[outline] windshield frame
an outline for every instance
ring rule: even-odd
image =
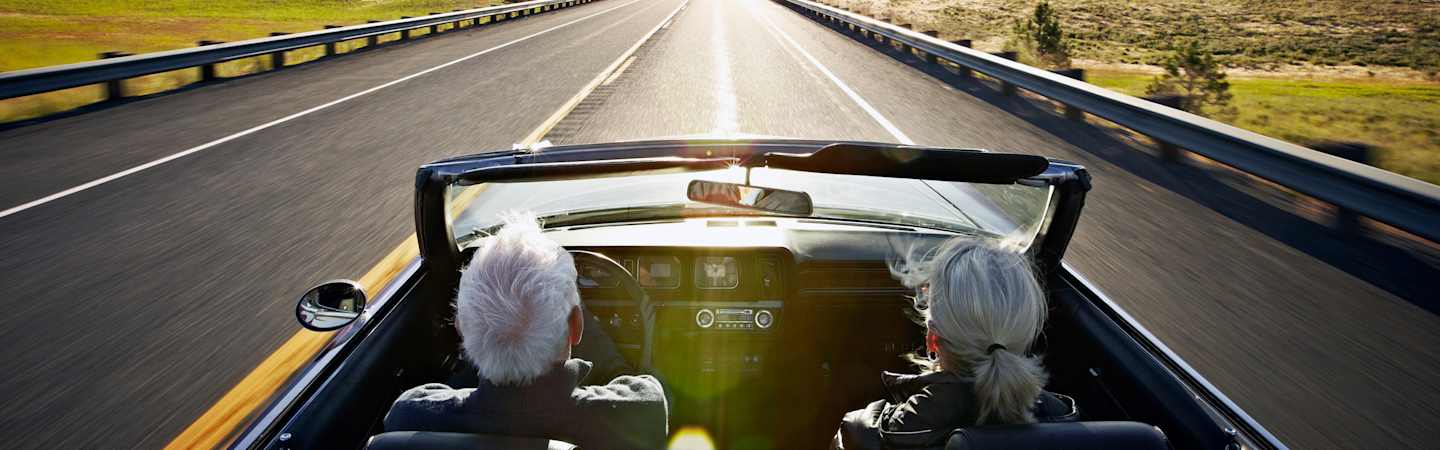
[[[456,277],[462,264],[459,244],[455,239],[450,190],[452,184],[484,184],[497,175],[507,181],[535,181],[713,170],[723,164],[764,168],[767,157],[802,158],[838,144],[848,144],[922,154],[929,152],[962,150],[966,159],[984,163],[1016,155],[973,149],[945,149],[856,141],[830,141],[779,139],[739,140],[661,140],[548,147],[536,150],[516,149],[489,152],[443,160],[423,166],[416,173],[416,230],[422,256],[437,276]],[[948,180],[989,184],[1015,184],[1036,187],[1053,186],[1052,204],[1033,245],[1037,265],[1044,271],[1057,267],[1072,234],[1090,184],[1088,174],[1083,167],[1066,161],[1046,158],[1047,164],[1040,173],[1000,183],[993,179],[977,180]],[[845,173],[828,166],[819,170],[826,173]],[[557,171],[546,171],[545,167],[562,167]],[[899,173],[886,176],[906,178]],[[972,166],[965,171],[975,173]]]

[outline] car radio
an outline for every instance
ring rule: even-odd
[[[769,309],[745,308],[717,308],[713,309],[705,308],[697,311],[694,318],[696,326],[703,329],[735,329],[739,330],[754,329],[764,330],[773,326],[775,322],[774,314]]]

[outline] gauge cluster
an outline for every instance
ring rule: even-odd
[[[716,301],[737,302],[778,301],[784,297],[784,277],[781,270],[791,258],[782,249],[727,250],[723,251],[682,248],[612,248],[608,249],[593,249],[621,262],[653,299],[664,301]],[[587,297],[606,297],[609,292],[619,291],[620,281],[604,267],[591,267],[592,263],[578,262],[579,286]]]

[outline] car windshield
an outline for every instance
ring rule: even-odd
[[[759,168],[749,171],[750,185],[806,192],[815,202],[811,218],[930,228],[962,233],[1017,239],[1028,247],[1048,213],[1052,188],[1015,185],[1000,185],[815,173]],[[453,229],[461,246],[492,231],[502,214],[512,210],[529,211],[543,219],[547,227],[717,216],[767,216],[775,213],[694,202],[686,198],[687,186],[693,179],[744,184],[746,177],[744,168],[717,171],[557,181],[496,183],[465,187],[453,186],[450,192],[458,211]]]

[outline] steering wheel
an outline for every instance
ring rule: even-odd
[[[653,333],[654,329],[655,309],[648,296],[635,277],[622,265],[609,257],[597,252],[582,250],[568,250],[579,268],[581,259],[596,263],[607,270],[619,280],[620,287],[625,291],[630,300],[634,302],[641,317],[642,336],[641,349],[641,360],[636,364],[643,370],[652,370]],[[579,347],[590,347],[603,344],[593,342],[587,343],[583,338]],[[611,341],[610,346],[615,346]]]

